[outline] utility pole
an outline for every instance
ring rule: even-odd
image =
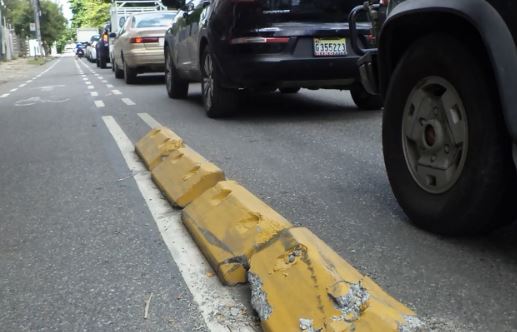
[[[42,55],[44,55],[44,51],[42,47],[41,31],[40,26],[40,18],[41,12],[40,7],[39,0],[31,0],[33,8],[36,28],[36,37],[38,44],[39,50]]]

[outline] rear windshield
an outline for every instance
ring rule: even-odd
[[[145,28],[162,27],[166,27],[170,26],[173,19],[175,15],[174,13],[151,13],[153,14],[148,14],[135,16],[136,21],[134,26],[137,28]]]
[[[279,15],[283,16],[286,15],[292,18],[298,19],[333,22],[342,22],[346,21],[351,10],[355,6],[363,4],[364,0],[262,0],[263,14]]]

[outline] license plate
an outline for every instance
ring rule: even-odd
[[[164,46],[164,38],[159,38],[159,44],[160,46]]]
[[[347,54],[346,45],[346,38],[314,38],[314,56],[344,56]]]

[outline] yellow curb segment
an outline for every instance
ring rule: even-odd
[[[224,173],[197,153],[183,144],[183,140],[168,128],[154,128],[136,144],[135,150],[150,170],[154,181],[172,204],[185,208],[182,215],[183,222],[223,283],[233,285],[249,281],[252,293],[252,305],[259,315],[264,331],[304,331],[308,332],[367,331],[391,331],[410,332],[425,331],[425,326],[412,311],[386,293],[368,277],[362,275],[309,230],[305,228],[294,228],[288,221],[243,187],[232,181],[225,181]]]
[[[188,147],[185,147],[170,151],[168,157],[151,170],[152,178],[168,199],[177,206],[184,207],[195,199],[200,196],[208,189],[225,179],[223,171],[213,164],[209,162],[196,152]]]
[[[282,230],[293,227],[288,221],[249,191],[234,181],[223,181],[208,190],[184,209],[182,215],[184,223],[196,242],[203,252],[223,283],[227,285],[233,285],[246,282],[246,275],[249,259],[258,249],[269,241]]]
[[[164,127],[159,127],[151,130],[141,139],[136,143],[135,148],[136,153],[140,156],[149,170],[151,170],[167,156],[168,156],[170,152],[178,149],[184,146],[183,141],[179,136],[169,129]]]
[[[413,331],[420,323],[413,312],[386,293],[368,277],[362,275],[336,253],[321,240],[306,228],[292,228],[283,232],[265,247],[251,257],[249,275],[252,292],[252,305],[261,318],[262,326],[265,331]]]

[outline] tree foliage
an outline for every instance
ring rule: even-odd
[[[66,30],[66,20],[62,13],[60,6],[49,0],[40,0],[40,8],[41,12],[40,21],[41,34],[43,45],[47,52],[52,44],[56,41],[59,40]],[[3,11],[8,23],[12,24],[17,35],[23,38],[35,36],[30,31],[30,23],[34,21],[34,12],[30,0],[3,0],[4,6]]]
[[[72,27],[76,28],[83,27],[94,27],[101,28],[109,19],[110,15],[109,11],[110,5],[110,0],[70,0],[70,7],[73,14],[72,23]]]

